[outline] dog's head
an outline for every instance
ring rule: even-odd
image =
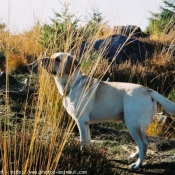
[[[41,67],[47,71],[49,73],[54,75],[63,76],[65,74],[69,75],[70,74],[76,70],[79,66],[78,61],[75,59],[74,59],[72,55],[67,53],[65,53],[59,52],[54,54],[49,58],[42,58],[41,61]]]

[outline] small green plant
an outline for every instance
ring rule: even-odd
[[[173,89],[168,96],[168,99],[175,102],[175,89]]]
[[[99,54],[97,53],[99,52],[94,51],[90,53],[89,53],[87,58],[85,58],[82,60],[81,67],[83,71],[83,72],[88,73],[89,70],[91,70],[91,66],[92,68],[95,63],[97,59]]]

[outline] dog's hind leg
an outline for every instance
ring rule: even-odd
[[[125,103],[124,110],[124,119],[126,126],[128,129],[132,137],[135,141],[138,147],[138,149],[139,151],[134,154],[132,154],[132,156],[136,156],[139,152],[139,157],[136,163],[131,164],[130,167],[132,169],[139,169],[143,162],[147,151],[148,143],[146,136],[145,131],[155,113],[156,109],[156,102],[151,99],[147,93],[148,92],[143,90],[143,92],[135,91],[135,95],[133,91],[133,93],[129,95],[124,98],[124,105]]]
[[[133,124],[134,125],[129,124],[128,125],[126,121],[126,125],[132,137],[135,141],[138,147],[138,152],[135,153],[136,156],[139,152],[139,157],[136,163],[131,164],[130,167],[132,169],[139,169],[142,164],[146,154],[148,143],[148,142],[145,135],[145,131],[144,129],[142,130],[141,126],[136,126]]]

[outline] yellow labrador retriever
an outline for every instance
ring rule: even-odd
[[[161,104],[168,113],[175,114],[175,103],[168,100],[158,93],[152,90],[137,84],[116,82],[104,82],[97,79],[91,78],[81,72],[77,61],[72,55],[65,53],[56,53],[50,57],[52,58],[43,58],[41,61],[41,67],[45,69],[48,73],[53,74],[59,93],[63,96],[63,104],[69,114],[73,117],[77,124],[79,129],[81,143],[82,147],[85,143],[91,144],[91,138],[89,128],[89,123],[102,122],[115,122],[121,120],[125,122],[126,126],[137,145],[137,151],[129,156],[132,158],[139,155],[137,162],[130,165],[130,168],[135,169],[139,169],[142,164],[146,154],[148,143],[146,138],[145,131],[147,127],[151,121],[156,111],[157,106],[157,102]]]

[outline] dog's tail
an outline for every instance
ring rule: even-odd
[[[163,96],[157,92],[152,90],[148,90],[150,91],[150,96],[156,101],[162,105],[165,110],[166,111],[171,114],[174,115],[175,115],[175,103],[167,99]]]

